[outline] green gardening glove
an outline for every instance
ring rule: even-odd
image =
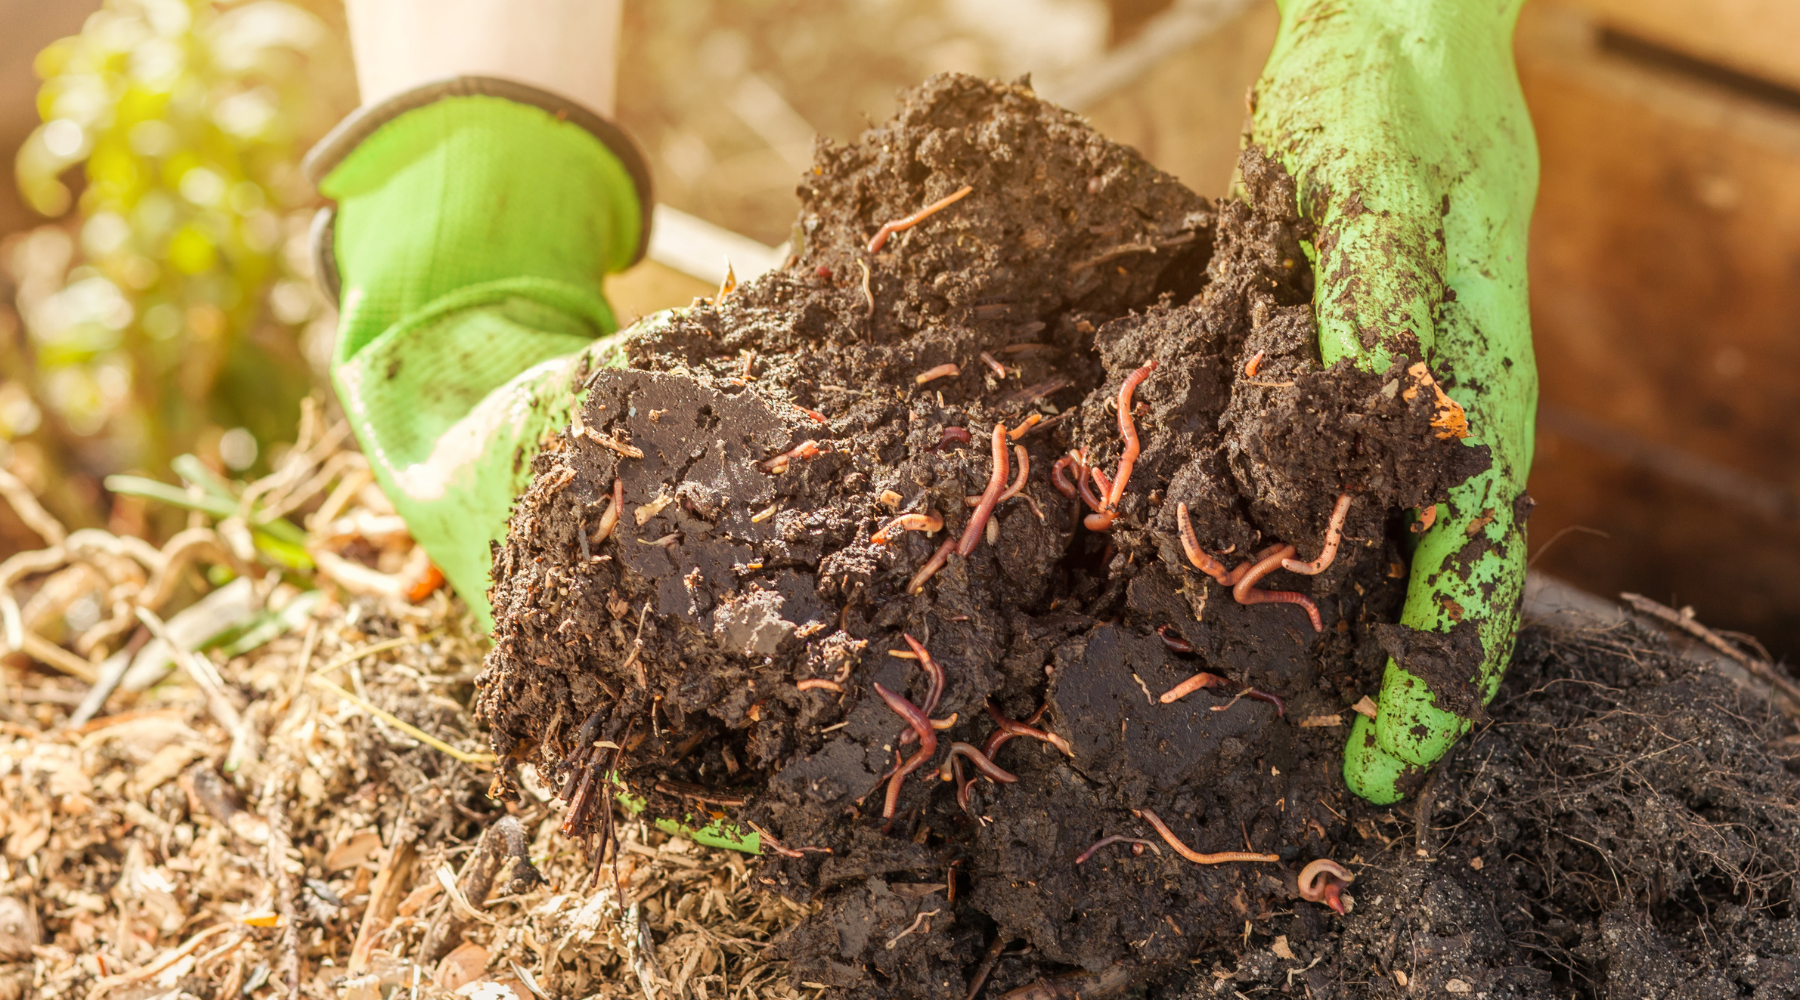
[[[355,113],[310,154],[305,168],[323,193],[337,202],[314,232],[320,272],[342,309],[331,374],[353,429],[382,487],[414,535],[488,630],[493,625],[486,598],[491,540],[503,539],[510,505],[528,484],[540,436],[568,424],[582,376],[596,360],[595,340],[617,328],[601,280],[641,257],[648,236],[649,182],[644,162],[629,138],[605,120],[554,95],[502,79],[461,77],[420,88]]]
[[[1402,625],[1461,638],[1468,655],[1447,684],[1441,670],[1432,685],[1390,659],[1374,721],[1357,715],[1346,752],[1345,777],[1352,791],[1379,804],[1400,800],[1403,780],[1437,762],[1472,725],[1472,716],[1494,696],[1511,652],[1525,576],[1525,482],[1531,461],[1537,382],[1530,335],[1526,271],[1527,234],[1537,181],[1537,148],[1510,52],[1513,29],[1522,0],[1278,0],[1282,25],[1256,92],[1252,140],[1295,175],[1302,214],[1317,223],[1314,305],[1324,363],[1348,357],[1365,370],[1384,371],[1398,354],[1425,360],[1452,397],[1466,409],[1471,435],[1464,444],[1489,446],[1493,466],[1453,490],[1414,554]]]

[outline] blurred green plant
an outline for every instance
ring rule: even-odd
[[[92,471],[166,468],[176,455],[193,450],[240,470],[257,466],[260,446],[293,433],[301,399],[314,384],[301,347],[301,331],[324,310],[312,289],[304,247],[308,210],[316,197],[296,166],[305,145],[354,105],[353,75],[335,1],[108,0],[77,35],[54,42],[38,55],[40,125],[17,154],[16,178],[27,204],[53,218],[77,207],[77,219],[23,240],[14,250],[29,390],[45,411],[47,428]],[[79,164],[84,183],[77,199],[65,178]]]

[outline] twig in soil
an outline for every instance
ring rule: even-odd
[[[611,497],[608,505],[602,513],[597,528],[590,540],[595,544],[603,543],[614,530],[619,521],[623,507],[622,488],[622,478],[615,477],[612,487]]]
[[[300,971],[299,928],[295,904],[294,878],[286,868],[291,842],[291,829],[286,790],[288,775],[283,769],[266,782],[261,803],[269,821],[269,838],[266,848],[266,861],[271,879],[277,885],[276,898],[277,911],[282,918],[281,951],[275,972],[286,986],[288,996],[298,996]]]
[[[1253,378],[1257,375],[1261,365],[1267,352],[1259,350],[1245,365],[1243,370],[1246,377]]]
[[[946,538],[933,555],[909,581],[906,593],[915,595],[921,592],[926,581],[944,566],[949,555],[957,546],[957,538]]]
[[[897,808],[899,794],[905,778],[919,767],[935,753],[937,743],[936,732],[932,729],[928,715],[903,696],[895,693],[876,683],[874,689],[887,705],[904,719],[913,729],[921,745],[919,752],[898,767],[889,780],[883,814],[884,819],[891,821]]]
[[[928,512],[906,514],[899,516],[874,534],[870,540],[872,544],[885,545],[895,535],[910,530],[933,534],[942,529],[943,521],[941,516]]]
[[[1279,862],[1279,855],[1247,852],[1221,852],[1206,854],[1194,851],[1179,839],[1155,813],[1147,809],[1134,809],[1133,814],[1149,823],[1170,847],[1186,859],[1198,864],[1215,864],[1231,862]]]
[[[929,925],[925,923],[928,919],[940,913],[942,909],[934,909],[930,911],[922,912],[916,916],[914,921],[908,928],[889,940],[884,947],[888,950],[893,950],[899,941],[915,932],[924,924],[926,934],[930,930]]]
[[[995,781],[1003,783],[1013,783],[1017,781],[1017,777],[996,765],[989,757],[971,744],[960,742],[954,742],[950,745],[949,754],[939,771],[940,779],[944,781],[952,780],[952,761],[960,756],[968,759],[974,767],[984,775]]]
[[[761,836],[762,843],[778,854],[790,858],[803,858],[807,852],[831,854],[833,849],[825,847],[813,847],[789,848],[782,845],[776,837],[754,822],[747,819],[743,821]]]
[[[1338,498],[1329,521],[1321,554],[1313,562],[1305,563],[1292,559],[1283,559],[1282,567],[1292,572],[1308,575],[1318,575],[1332,564],[1339,547],[1343,528],[1352,497],[1350,493],[1342,493]]]
[[[528,886],[543,883],[543,876],[530,864],[526,831],[517,818],[503,815],[484,831],[476,847],[450,886],[456,891],[449,896],[453,900],[462,899],[467,905],[467,911],[455,905],[446,907],[429,928],[419,952],[421,962],[428,966],[435,964],[456,947],[471,924],[487,918],[480,910],[492,892],[496,881],[505,871],[507,884],[523,881]],[[442,878],[448,879],[448,870],[444,868]]]
[[[872,319],[875,309],[871,286],[871,271],[865,262],[859,259],[856,262],[861,272],[861,288],[865,297],[866,303],[865,319]]]
[[[1190,654],[1194,652],[1194,646],[1179,635],[1170,635],[1173,625],[1165,624],[1157,627],[1156,631],[1166,647],[1172,651],[1185,654]]]
[[[402,891],[408,882],[415,855],[415,842],[419,833],[411,815],[411,802],[407,799],[394,825],[386,856],[369,891],[368,902],[351,949],[347,969],[349,975],[358,975],[367,968],[371,953],[377,940],[395,914]]]
[[[1321,858],[1313,861],[1303,868],[1298,877],[1298,887],[1301,897],[1311,902],[1322,903],[1343,916],[1347,912],[1341,898],[1342,889],[1355,880],[1355,875],[1330,859]]]
[[[155,977],[193,953],[199,945],[218,934],[241,925],[226,920],[198,932],[177,948],[151,963],[137,970],[103,977],[93,984],[86,995],[86,1000],[96,1000],[117,987],[139,982]]]
[[[1691,606],[1684,607],[1679,611],[1637,594],[1626,592],[1619,596],[1634,609],[1675,626],[1703,641],[1709,646],[1735,661],[1756,676],[1777,689],[1800,706],[1800,685],[1778,673],[1774,667],[1767,662],[1748,655],[1711,629],[1698,622]]]
[[[1154,843],[1147,840],[1119,835],[1112,835],[1103,838],[1086,849],[1075,861],[1076,866],[1083,864],[1101,849],[1115,843],[1128,843],[1133,845],[1132,852],[1134,856],[1140,856],[1146,847],[1160,855],[1160,848]]]
[[[1007,718],[989,703],[984,706],[992,719],[999,728],[995,733],[991,734],[984,747],[986,757],[992,758],[1001,745],[1015,737],[1028,737],[1051,744],[1071,758],[1075,756],[1073,749],[1066,739],[1052,732],[1036,728],[1035,725],[1047,711],[1048,701],[1023,722]]]
[[[1295,604],[1304,609],[1315,632],[1322,632],[1322,621],[1316,606],[1308,597],[1297,592],[1260,590],[1253,587],[1256,582],[1284,564],[1295,552],[1292,545],[1283,545],[1251,566],[1233,587],[1233,596],[1240,604],[1283,603]]]
[[[1419,518],[1409,529],[1414,533],[1422,533],[1429,530],[1435,522],[1437,514],[1437,505],[1433,504],[1421,509]]]
[[[996,373],[997,377],[1003,380],[1007,377],[1008,373],[1006,368],[1000,363],[987,351],[980,351],[978,357]]]
[[[1005,423],[996,420],[992,436],[993,470],[988,486],[956,546],[956,551],[959,556],[966,558],[980,542],[990,516],[1002,493],[1006,490],[1009,471],[1009,461]]]
[[[583,432],[588,439],[609,449],[627,458],[641,459],[645,456],[642,450],[633,445],[618,441],[615,437],[601,435],[591,427],[584,427]]]
[[[1207,688],[1226,686],[1230,682],[1215,673],[1201,671],[1183,681],[1160,696],[1159,703],[1170,704],[1196,691]]]
[[[972,186],[966,185],[955,192],[902,219],[891,221],[883,225],[871,239],[867,247],[868,253],[872,255],[880,251],[891,234],[911,228],[937,212],[958,201],[973,191]]]
[[[971,980],[971,985],[963,1000],[974,1000],[978,996],[1005,948],[1007,937],[997,932],[995,939],[986,950],[982,960]]]
[[[841,684],[827,678],[806,678],[796,682],[796,688],[802,691],[820,689],[831,691],[835,693],[842,693],[844,689]]]
[[[960,369],[958,365],[953,363],[944,363],[928,369],[915,376],[915,383],[920,386],[942,377],[955,377],[960,375]]]
[[[459,761],[472,764],[493,763],[497,758],[494,754],[463,751],[383,710],[362,698],[317,675],[308,678],[308,682],[349,702],[383,722]]]

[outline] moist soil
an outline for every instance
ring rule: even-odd
[[[1507,697],[1555,683],[1556,699],[1522,698],[1416,794],[1424,821],[1369,807],[1347,793],[1338,771],[1352,703],[1376,689],[1389,652],[1442,680],[1440,705],[1486,719],[1467,691],[1479,648],[1397,627],[1411,537],[1405,515],[1487,465],[1485,450],[1437,434],[1435,395],[1402,358],[1386,373],[1320,365],[1293,180],[1251,150],[1232,198],[1207,200],[1017,84],[942,75],[905,94],[898,115],[847,147],[820,141],[786,267],[710,301],[645,320],[618,355],[579,373],[581,420],[543,444],[494,565],[495,634],[477,704],[498,753],[576,801],[566,830],[592,839],[604,868],[608,770],[653,815],[757,825],[800,856],[763,853],[755,877],[770,890],[822,908],[779,942],[796,979],[859,997],[962,997],[984,973],[986,996],[1212,995],[1259,986],[1326,997],[1403,993],[1396,976],[1489,996],[1599,995],[1618,963],[1757,990],[1792,953],[1793,784],[1727,687],[1664,656],[1526,640]],[[1202,548],[1233,565],[1276,541],[1316,557],[1338,495],[1353,496],[1338,558],[1317,577],[1277,570],[1259,586],[1308,595],[1324,629],[1293,604],[1241,604],[1182,555],[1176,507],[1187,505]],[[1154,360],[1131,406],[1142,449],[1109,531],[1090,531],[1048,473],[1073,448],[1110,474],[1124,449],[1116,402],[1127,375]],[[905,638],[913,637],[944,669],[936,753],[906,778],[890,818],[883,776],[917,748],[875,684],[924,706],[930,683]],[[961,538],[996,467],[989,439],[1000,422],[1030,458],[1025,486],[918,588],[908,583],[947,538]],[[996,727],[989,710],[1060,734],[1074,753],[1018,737],[994,754],[1009,782],[938,780],[952,741],[981,746]],[[1361,870],[1348,919],[1296,896],[1296,872],[1318,856]],[[1278,861],[1197,866],[1162,843],[1133,810],[1154,810],[1194,850],[1269,853]],[[869,252],[876,230],[966,186],[971,193]],[[1585,726],[1609,749],[1544,754],[1534,740]],[[1665,748],[1672,710],[1687,728],[1730,730],[1750,764],[1701,732]],[[936,513],[943,530],[872,537],[899,513]],[[1203,669],[1227,681],[1166,705],[1154,697]],[[1077,866],[1075,857],[1109,834],[1151,839],[1152,851],[1117,843]],[[617,481],[624,500],[616,529],[595,540]],[[920,384],[916,376],[947,363],[956,373]],[[1698,690],[1722,707],[1695,711]]]

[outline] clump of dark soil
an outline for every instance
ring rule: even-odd
[[[761,884],[824,908],[781,943],[798,977],[864,997],[960,997],[985,974],[987,995],[1102,996],[1149,984],[1176,991],[1210,961],[1303,948],[1394,962],[1391,940],[1358,946],[1350,933],[1403,891],[1366,888],[1414,864],[1370,848],[1374,819],[1347,794],[1338,773],[1349,705],[1376,686],[1403,591],[1408,545],[1401,510],[1433,501],[1486,462],[1486,452],[1434,434],[1432,396],[1403,361],[1382,374],[1319,365],[1310,311],[1311,279],[1291,180],[1253,151],[1243,158],[1243,197],[1215,203],[1196,195],[1024,87],[943,75],[906,94],[898,117],[845,148],[823,143],[802,187],[795,260],[717,301],[649,319],[627,341],[625,367],[583,371],[581,421],[541,450],[494,567],[495,639],[479,701],[498,753],[534,767],[575,802],[566,830],[604,840],[609,770],[655,815],[754,822],[791,852],[763,855]],[[1339,557],[1317,577],[1278,570],[1260,585],[1309,596],[1324,630],[1293,604],[1241,605],[1183,556],[1175,510],[1187,505],[1202,549],[1234,564],[1276,540],[1317,556],[1334,500],[1354,496]],[[1132,408],[1143,449],[1108,532],[1089,531],[1048,473],[1073,448],[1110,473],[1123,450],[1115,401],[1128,374],[1154,360]],[[906,652],[910,635],[944,668],[935,754],[903,780],[893,816],[884,816],[885,775],[918,749],[875,685],[927,707],[930,678]],[[988,439],[999,423],[1030,461],[1023,489],[922,585],[910,582],[947,539],[961,539],[996,465]],[[994,754],[1009,782],[938,780],[952,742],[982,747],[1001,716],[1023,720],[1042,710],[1039,726],[1068,741],[1072,757],[1032,738],[1012,739]],[[1308,860],[1360,852],[1371,866],[1352,925],[1296,895],[1295,875]],[[1077,867],[1073,859],[1105,835],[1157,839],[1133,810],[1154,810],[1194,850],[1270,854],[1279,860],[1206,866],[1117,844]],[[1519,968],[1592,968],[1601,953],[1564,931]],[[967,185],[973,193],[868,252],[877,229]],[[1164,705],[1154,697],[1204,668],[1228,682]],[[903,512],[941,516],[941,531],[872,536]],[[615,529],[596,541],[617,481],[625,502]],[[1366,970],[1320,963],[1330,982],[1351,983]],[[1474,779],[1432,796],[1445,816]],[[1263,976],[1248,965],[1193,989]],[[1483,899],[1503,945],[1510,919]],[[1285,708],[1238,694],[1250,686],[1285,700]],[[916,376],[948,363],[956,372],[921,384]]]

